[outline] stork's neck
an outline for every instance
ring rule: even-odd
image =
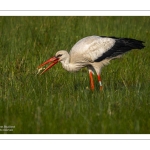
[[[70,71],[77,71],[82,68],[81,64],[80,66],[79,63],[74,63],[70,62],[70,56],[68,53],[68,56],[64,59],[60,61],[62,64],[62,66],[65,70]]]

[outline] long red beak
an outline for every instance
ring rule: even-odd
[[[57,57],[53,57],[47,60],[48,60],[41,64],[40,66],[38,66],[38,69],[42,68],[45,65],[49,63],[51,63],[40,75],[42,74],[55,65],[54,65],[57,64],[59,59]],[[51,62],[52,62],[52,63]]]

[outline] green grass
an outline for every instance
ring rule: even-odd
[[[73,17],[0,17],[0,92],[0,126],[15,126],[14,130],[9,132],[0,131],[1,134],[6,133],[48,133],[86,133],[91,134],[110,133],[150,133],[150,40],[150,17]],[[37,75],[37,66],[55,54],[58,50],[65,49],[69,51],[74,44],[80,39],[90,35],[99,35],[134,38],[145,41],[145,47],[142,51],[134,50],[126,54],[120,59],[114,60],[102,70],[102,81],[105,89],[100,93],[96,77],[95,78],[96,89],[93,93],[89,89],[89,79],[87,70],[83,69],[77,73],[69,73],[62,68],[60,63],[41,76]]]

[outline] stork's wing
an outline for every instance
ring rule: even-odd
[[[145,47],[143,44],[144,42],[139,40],[128,38],[118,38],[112,37],[116,40],[115,41],[114,45],[101,56],[95,60],[93,61],[98,62],[104,60],[106,58],[116,58],[116,57],[121,55],[133,49],[141,49]]]
[[[91,36],[87,37],[86,37],[77,42],[72,48],[70,52],[70,55],[71,57],[79,55],[83,57],[85,58],[83,59],[88,59],[90,61],[94,61],[100,57],[106,52],[113,47],[115,43],[115,39],[107,37]]]
[[[93,61],[98,62],[103,60],[106,58],[114,58],[118,56],[118,55],[122,55],[124,53],[133,49],[140,49],[144,48],[143,41],[135,40],[136,39],[124,38],[108,37],[90,36],[82,39],[74,45],[70,52],[70,55],[75,55],[79,54],[82,55],[83,58],[89,60],[89,61]]]

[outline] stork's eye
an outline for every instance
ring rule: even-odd
[[[61,57],[62,55],[63,54],[59,54],[58,56],[57,54],[57,58]]]

